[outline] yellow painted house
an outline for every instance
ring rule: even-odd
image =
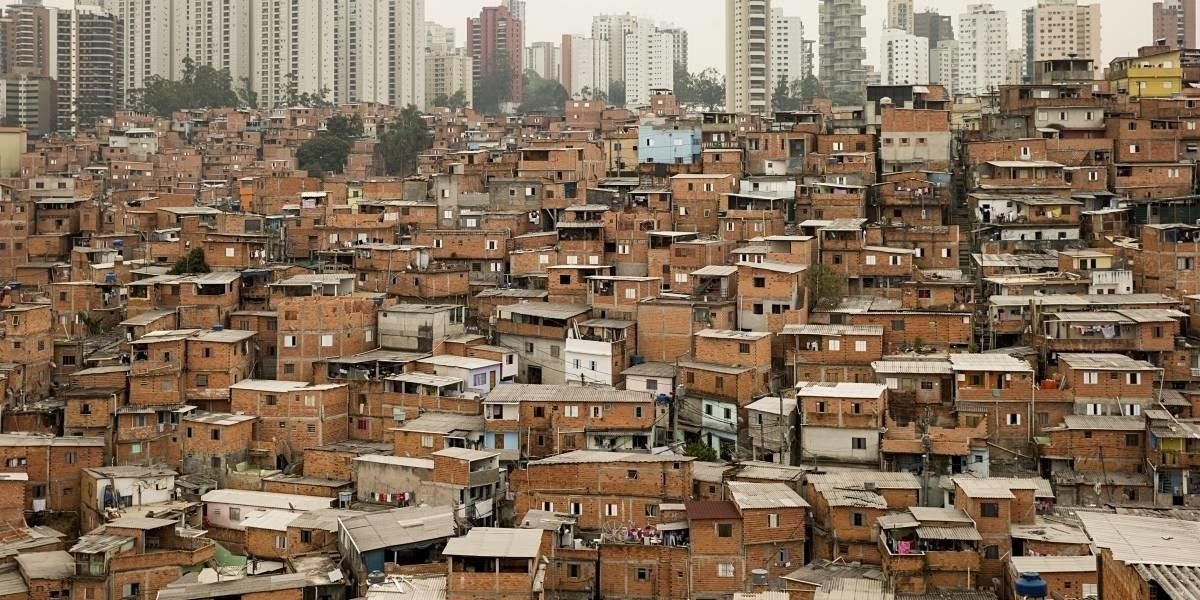
[[[1119,93],[1127,93],[1130,98],[1150,98],[1169,97],[1182,92],[1183,78],[1183,69],[1181,65],[1181,52],[1177,50],[1163,49],[1163,51],[1136,57],[1126,57],[1113,60],[1110,64],[1108,79],[1113,90]]]

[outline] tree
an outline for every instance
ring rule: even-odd
[[[791,111],[800,110],[804,104],[800,97],[801,91],[801,80],[796,80],[789,83],[785,77],[780,77],[772,94],[772,101],[774,110],[781,111]]]
[[[822,94],[820,81],[814,75],[810,74],[801,81],[800,88],[800,99],[804,105],[808,105],[818,96]]]
[[[473,99],[476,110],[486,114],[498,114],[502,105],[512,99],[511,88],[515,74],[506,52],[501,52],[497,57],[495,69],[489,73],[484,73],[475,84]]]
[[[377,155],[381,158],[386,175],[408,175],[415,172],[418,156],[432,145],[432,136],[421,113],[416,106],[410,104],[403,109],[396,118],[386,125],[385,131],[380,135],[376,148]]]
[[[335,115],[326,120],[326,133],[333,135],[345,140],[349,141],[363,136],[364,128],[361,118],[357,115],[346,116],[344,115]]]
[[[625,82],[621,80],[614,80],[609,83],[608,101],[613,105],[619,107],[624,107],[626,100],[626,89]]]
[[[210,269],[206,262],[203,251],[199,249],[194,249],[178,260],[167,274],[196,274],[209,273]]]
[[[306,170],[310,176],[321,177],[328,173],[336,173],[342,171],[351,148],[350,142],[346,139],[323,132],[312,139],[304,143],[297,149],[296,156],[300,168]]]
[[[726,90],[725,78],[715,68],[709,68],[693,78],[693,85],[697,103],[711,110],[724,106]]]
[[[839,90],[831,93],[831,99],[834,106],[858,106],[864,103],[863,95],[859,92],[847,90]]]
[[[837,305],[846,292],[847,286],[846,278],[826,265],[819,264],[810,266],[806,273],[808,282],[809,294],[812,301],[810,308],[831,308]]]
[[[432,101],[433,106],[442,107],[456,111],[466,106],[465,91],[460,89],[449,96],[443,93],[436,95]]]
[[[531,70],[526,72],[524,82],[524,93],[523,100],[518,110],[525,114],[536,112],[561,112],[564,108],[565,103],[570,99],[570,95],[560,83],[554,80],[543,78]]]
[[[711,462],[715,462],[719,459],[717,451],[700,441],[694,441],[685,445],[684,454],[700,461]]]
[[[143,88],[134,91],[135,103],[143,109],[152,111],[161,116],[170,117],[174,112],[189,108],[214,107],[234,107],[245,104],[233,89],[232,78],[227,70],[218,70],[208,65],[197,65],[189,58],[185,58],[183,62],[184,67],[183,78],[177,81],[154,76],[147,79]]]
[[[688,72],[687,65],[681,62],[675,62],[673,76],[673,92],[681,104],[689,104],[696,103],[694,87],[694,77]]]
[[[236,91],[238,97],[241,104],[250,108],[258,108],[258,93],[253,88],[251,81],[249,77],[243,76],[240,81],[242,85]]]

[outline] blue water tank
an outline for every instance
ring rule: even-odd
[[[1015,590],[1018,597],[1026,599],[1042,599],[1047,597],[1048,591],[1048,586],[1046,582],[1038,573],[1028,572],[1024,572],[1019,575],[1015,585]]]

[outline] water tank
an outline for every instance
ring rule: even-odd
[[[213,331],[223,331],[223,326],[221,325],[213,325],[211,329]]]
[[[768,571],[764,569],[755,569],[751,571],[751,583],[755,586],[765,586],[768,581]]]
[[[645,361],[644,357],[639,355],[635,355],[631,357],[631,366],[642,365]]]
[[[379,571],[370,571],[367,576],[367,583],[371,585],[377,585],[382,584],[386,582],[386,575],[383,571]]]
[[[338,491],[338,503],[339,507],[344,508],[349,508],[353,498],[353,492],[347,491]]]
[[[1048,586],[1046,582],[1038,573],[1029,572],[1025,572],[1020,574],[1015,584],[1015,589],[1017,596],[1029,600],[1046,598],[1048,591]]]

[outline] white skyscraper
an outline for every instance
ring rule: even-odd
[[[959,45],[958,41],[950,39],[939,41],[937,47],[930,51],[930,75],[931,83],[939,84],[945,87],[948,94],[952,96],[958,92],[960,87],[960,66]]]
[[[771,35],[772,17],[770,0],[726,0],[726,110],[733,112],[763,114],[772,110],[771,96],[773,91]]]
[[[890,28],[884,30],[881,41],[881,50],[880,69],[882,85],[914,85],[928,83],[930,54],[927,38],[914,35],[903,30]]]
[[[426,38],[426,46],[432,50],[441,49],[450,49],[456,47],[456,30],[452,27],[443,26],[437,23],[427,21],[425,24]]]
[[[782,79],[789,84],[803,78],[805,69],[804,64],[805,56],[803,40],[804,28],[802,21],[799,17],[785,15],[782,8],[773,8],[771,12],[771,63],[772,73],[770,82],[773,87]]]
[[[532,70],[544,79],[560,81],[562,69],[562,59],[561,48],[553,42],[534,42],[525,48],[525,53],[524,67],[527,71]]]
[[[101,0],[103,9],[118,16],[124,24],[124,41],[123,46],[124,62],[123,73],[125,90],[130,91],[144,88],[147,80],[154,75],[168,79],[179,79],[182,75],[183,59],[188,55],[186,25],[189,21],[189,0]]]
[[[1032,63],[1037,61],[1075,57],[1093,59],[1099,77],[1101,66],[1101,7],[1099,2],[1079,5],[1075,0],[1038,0],[1037,6],[1026,10],[1026,22],[1024,28],[1027,70],[1032,72]]]
[[[674,36],[670,33],[659,30],[651,19],[639,19],[634,29],[625,36],[624,57],[625,62],[626,106],[637,107],[649,104],[652,89],[670,89],[674,87]]]
[[[608,95],[609,78],[608,80],[610,54],[608,41],[577,35],[564,35],[562,43],[562,83],[572,97],[581,97],[585,88],[594,94],[598,92]]]
[[[251,46],[251,2],[244,0],[188,0],[188,22],[174,24],[178,30],[173,34],[184,36],[186,55],[198,64],[208,65],[214,68],[228,70],[235,87],[242,87],[242,79],[252,79],[254,50]]]
[[[459,91],[463,92],[466,105],[471,106],[473,99],[473,85],[472,58],[461,48],[452,48],[438,45],[425,56],[425,90],[426,96],[424,105],[427,109],[433,106],[433,100],[440,95],[451,96]]]
[[[609,81],[626,81],[625,66],[625,37],[638,26],[639,19],[635,16],[625,13],[626,14],[600,15],[593,17],[592,28],[592,38],[609,42]]]
[[[959,20],[959,93],[980,95],[996,90],[1005,83],[1007,72],[1008,30],[1006,12],[993,9],[992,4],[976,4],[968,7],[968,12],[961,14]]]
[[[899,29],[908,33],[914,33],[914,11],[913,0],[888,0],[888,15],[885,28]]]

